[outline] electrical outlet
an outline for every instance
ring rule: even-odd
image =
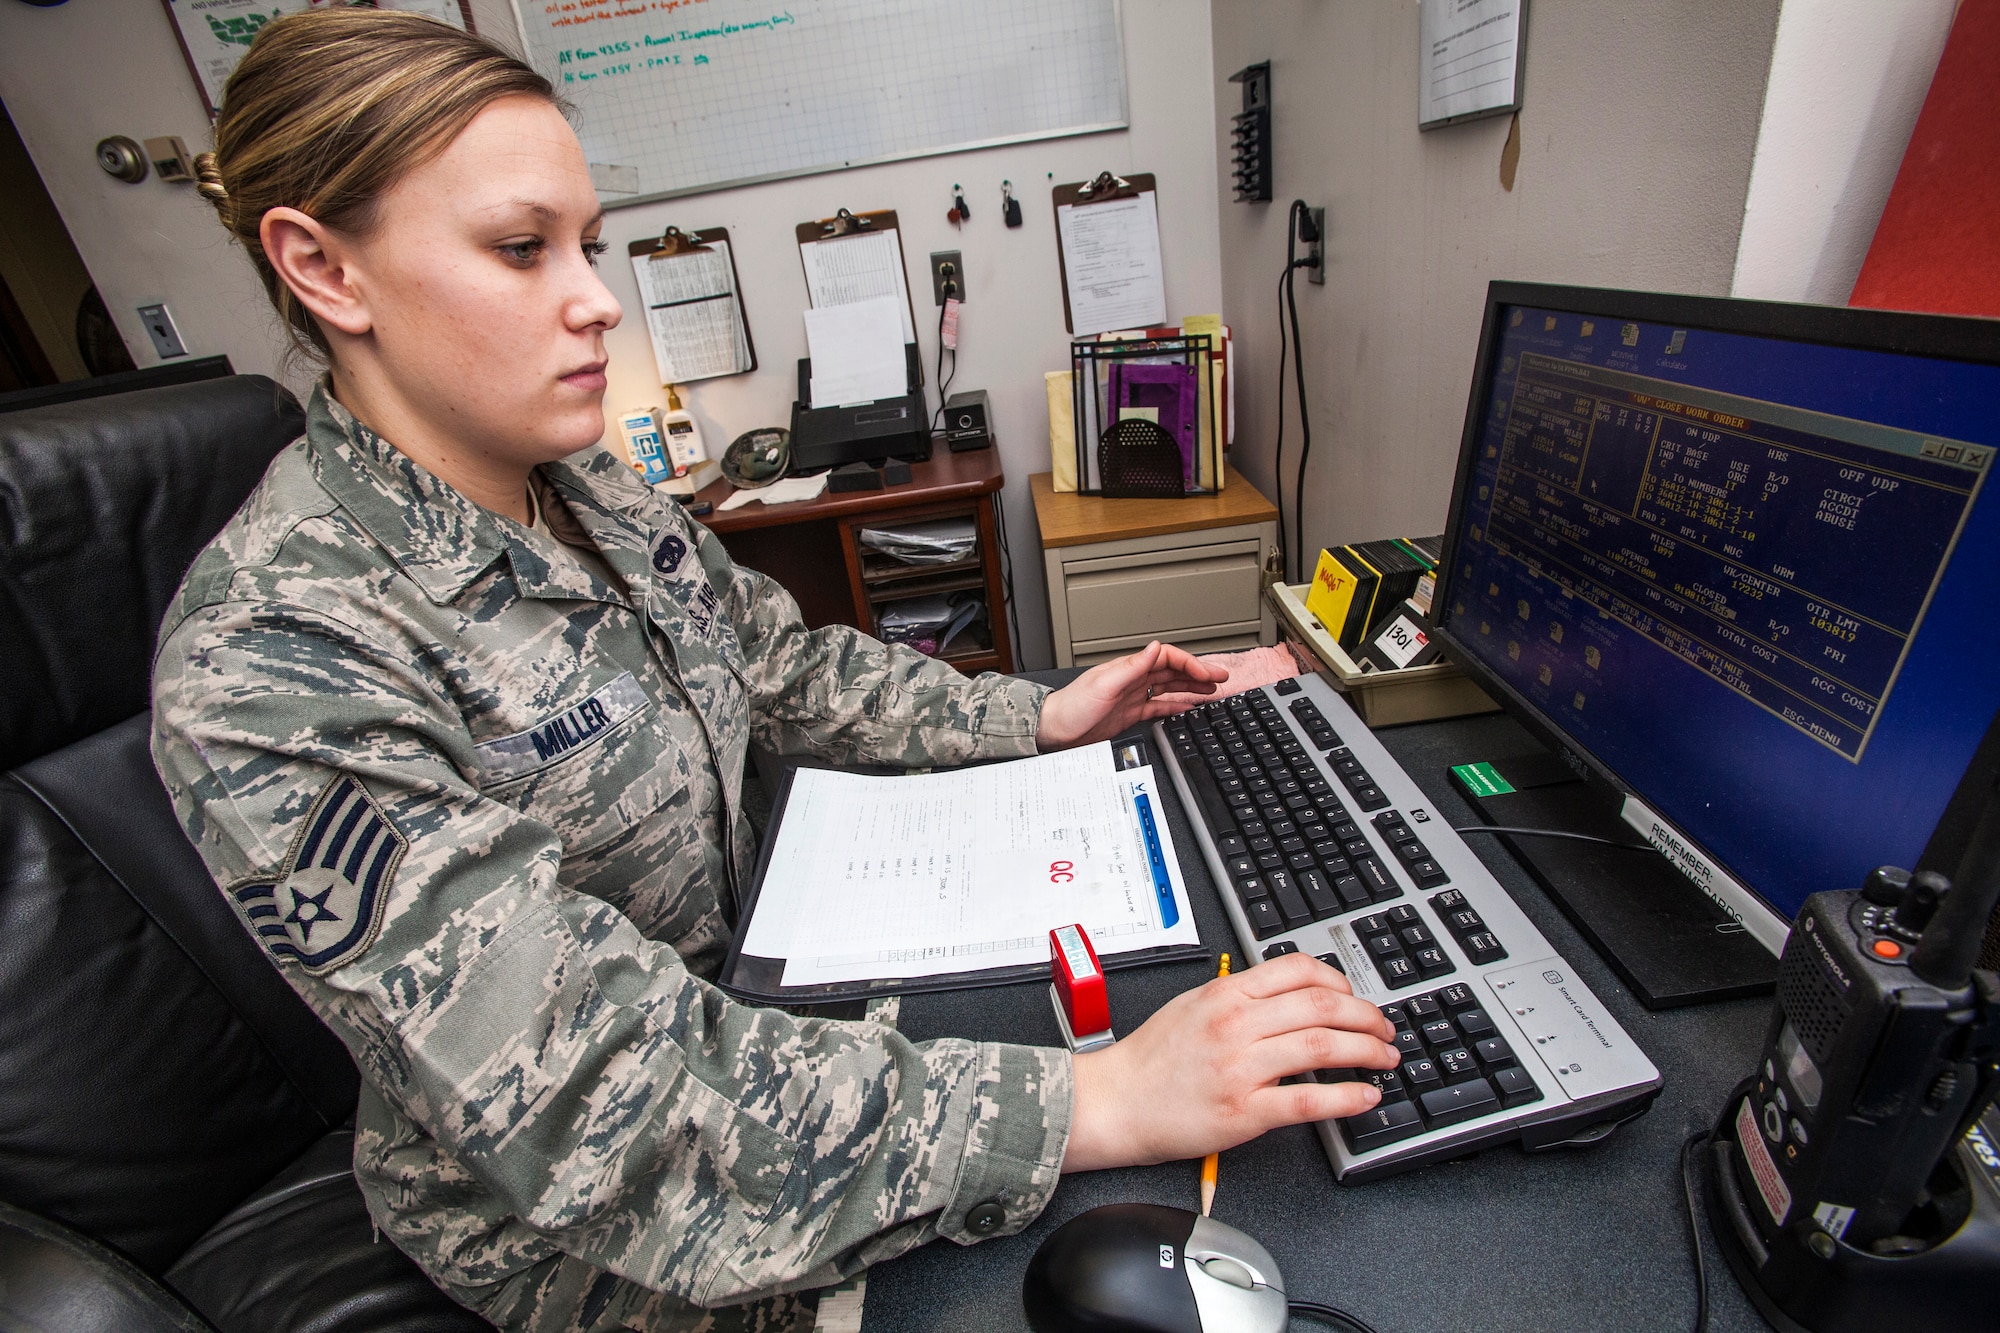
[[[1312,221],[1315,238],[1309,245],[1308,257],[1315,261],[1307,269],[1308,281],[1315,285],[1325,285],[1325,210],[1322,206],[1307,209]]]
[[[948,297],[954,298],[963,303],[966,298],[964,268],[960,251],[946,251],[930,253],[930,265],[934,294],[934,305],[941,306]]]
[[[165,303],[138,305],[137,311],[159,357],[164,360],[188,355],[188,351]]]

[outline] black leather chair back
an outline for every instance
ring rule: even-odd
[[[293,396],[266,377],[249,375],[112,396],[0,415],[0,693],[0,772],[91,734],[149,707],[150,667],[157,626],[191,560],[249,495],[277,451],[303,433],[303,413]]]
[[[116,1248],[157,1275],[228,1211],[351,1113],[359,1081],[343,1047],[288,987],[234,918],[176,821],[148,751],[150,663],[157,623],[192,558],[244,500],[276,453],[303,431],[299,404],[269,378],[242,376],[0,416],[0,762],[11,771],[0,777],[0,1200],[63,1223]]]

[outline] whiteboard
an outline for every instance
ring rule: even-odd
[[[1126,127],[1126,93],[1116,0],[513,0],[530,60],[578,110],[575,120],[603,204],[615,206],[884,161]]]

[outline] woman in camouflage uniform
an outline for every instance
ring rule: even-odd
[[[1114,1048],[1091,1055],[965,1040],[914,1044],[879,1024],[804,1020],[730,1001],[711,985],[754,843],[740,804],[747,745],[841,760],[945,765],[1099,740],[1170,709],[1154,693],[1210,690],[1221,672],[1157,644],[1055,691],[991,675],[968,681],[940,663],[840,626],[809,632],[782,587],[732,563],[718,542],[601,449],[605,335],[621,312],[593,270],[602,218],[581,150],[545,80],[483,41],[420,17],[341,8],[282,18],[265,27],[232,79],[199,187],[249,252],[294,341],[327,364],[299,439],[195,564],[162,627],[155,683],[155,758],[186,828],[246,927],[354,1054],[363,1076],[354,1166],[375,1221],[446,1290],[502,1327],[539,1330],[810,1327],[809,1291],[936,1236],[967,1243],[1025,1226],[1067,1170],[1196,1156],[1282,1124],[1365,1110],[1373,1088],[1277,1082],[1309,1068],[1394,1065],[1387,1023],[1324,964],[1291,957],[1184,995]]]

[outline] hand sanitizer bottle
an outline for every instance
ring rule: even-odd
[[[707,456],[697,423],[684,406],[676,386],[667,386],[668,408],[663,418],[664,438],[667,457],[674,476],[683,476]]]

